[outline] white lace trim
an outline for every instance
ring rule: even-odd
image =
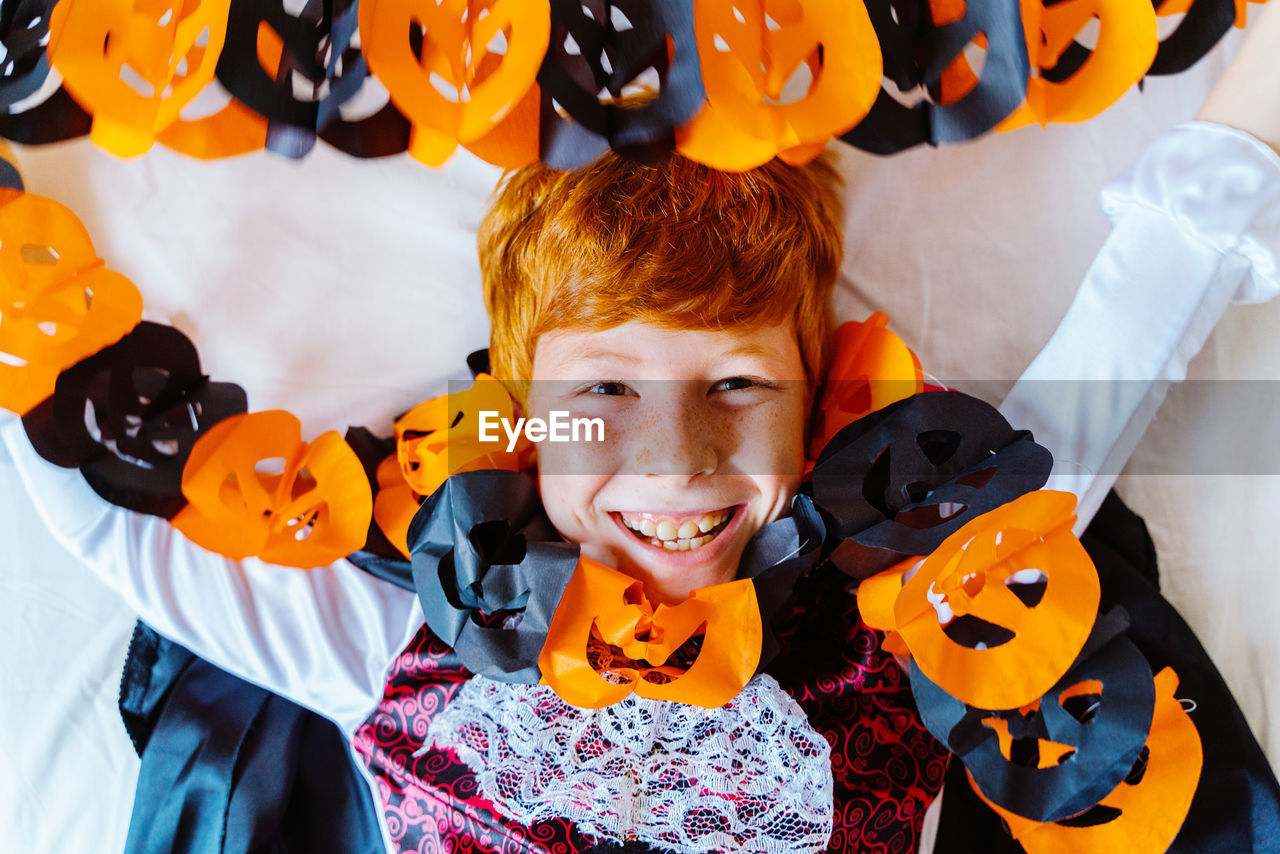
[[[555,817],[569,818],[587,836],[619,841],[638,839],[649,845],[678,852],[733,850],[774,853],[822,850],[832,834],[833,786],[829,744],[811,728],[802,710],[773,678],[757,675],[728,705],[715,709],[633,697],[601,710],[582,709],[566,704],[548,686],[504,683],[477,676],[465,685],[429,729],[427,743],[453,751],[477,774],[481,792],[505,815],[525,825]]]

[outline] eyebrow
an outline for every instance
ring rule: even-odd
[[[639,360],[633,355],[605,349],[589,349],[576,354],[572,357],[570,364],[599,359],[612,359],[629,363],[634,363]],[[765,357],[775,354],[775,349],[758,344],[742,344],[720,354],[721,357]]]

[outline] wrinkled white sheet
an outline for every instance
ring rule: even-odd
[[[461,357],[487,340],[474,253],[474,230],[497,171],[463,154],[436,172],[405,158],[364,164],[320,147],[301,164],[263,155],[203,164],[160,149],[126,162],[80,142],[18,152],[29,190],[65,203],[85,221],[100,256],[139,285],[148,318],[178,326],[196,342],[207,373],[245,386],[253,409],[284,407],[301,416],[305,436],[356,422],[386,431],[392,416],[467,374]],[[1176,79],[1153,79],[1088,125],[1024,130],[959,146],[880,158],[838,147],[847,186],[845,276],[835,305],[842,319],[883,309],[935,378],[998,399],[1052,334],[1109,227],[1096,201],[1102,184],[1129,164],[1161,131],[1192,116],[1224,62],[1221,49]],[[0,732],[0,831],[7,851],[120,851],[124,842],[138,763],[114,709],[119,672],[134,615],[54,544],[28,506],[7,460],[0,463]],[[1268,582],[1280,552],[1277,476],[1124,474],[1117,487],[1150,524],[1159,549],[1165,589],[1217,661],[1265,748],[1280,752],[1280,718],[1267,713],[1280,696],[1268,652],[1280,647],[1280,596]],[[1280,304],[1232,308],[1190,369],[1191,378],[1280,379]],[[1134,456],[1131,472],[1161,471],[1170,455],[1192,457],[1204,441],[1248,442],[1251,426],[1208,406],[1196,386],[1176,387]]]

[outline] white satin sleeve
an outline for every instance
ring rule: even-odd
[[[194,545],[164,520],[115,507],[95,494],[77,470],[54,467],[35,454],[16,415],[0,414],[0,435],[35,508],[57,540],[116,592],[155,630],[224,669],[327,716],[350,735],[380,700],[386,670],[424,621],[414,593],[375,578],[342,559],[329,566],[308,571],[279,567],[254,559],[234,561]]]
[[[1152,419],[1171,383],[1180,381],[1229,303],[1258,303],[1280,293],[1280,155],[1247,133],[1211,123],[1193,122],[1175,128],[1157,139],[1130,170],[1102,190],[1102,205],[1114,226],[1057,330],[1002,403],[999,410],[1016,427],[1029,428],[1058,460],[1047,487],[1077,493],[1080,531],[1089,522]]]

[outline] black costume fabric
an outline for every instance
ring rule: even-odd
[[[384,851],[377,812],[367,785],[353,763],[345,738],[331,721],[217,668],[139,622],[135,629],[121,683],[120,711],[141,762],[125,854],[309,854],[328,852],[347,854],[380,854]]]

